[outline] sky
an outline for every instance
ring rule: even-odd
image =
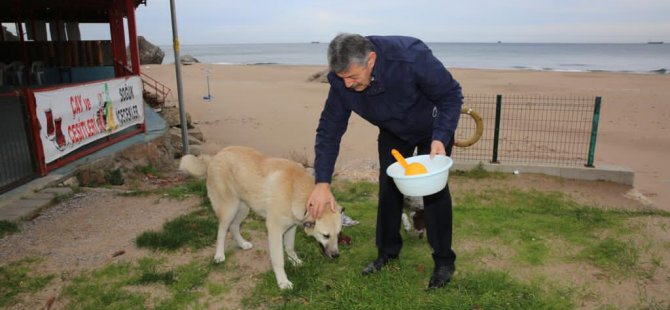
[[[432,0],[388,0],[382,1],[360,0],[356,1],[296,0],[288,1],[266,0],[237,1],[221,0],[196,0],[187,2],[175,0],[179,43],[184,44],[268,43],[328,42],[340,32],[351,32],[366,35],[407,35],[417,37],[427,42],[491,42],[522,43],[533,42],[582,43],[644,43],[650,41],[662,41],[670,43],[670,0],[468,0],[462,1]],[[147,0],[147,5],[140,5],[136,12],[138,34],[157,45],[170,45],[173,39],[170,6],[170,0]],[[82,25],[82,39],[109,39],[109,25]]]

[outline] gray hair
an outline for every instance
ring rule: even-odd
[[[337,73],[347,70],[351,63],[358,65],[366,66],[369,57],[369,53],[374,50],[373,46],[369,40],[361,35],[348,33],[339,33],[330,43],[328,49],[328,61],[330,70]]]

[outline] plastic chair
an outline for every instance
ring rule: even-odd
[[[31,66],[31,74],[34,79],[37,85],[41,85],[43,84],[44,66],[43,62],[39,61],[34,61]]]
[[[23,74],[24,76],[24,66],[23,62],[17,61],[15,61],[10,63],[7,67],[6,72],[9,75],[10,83],[16,86],[22,86],[24,83]]]

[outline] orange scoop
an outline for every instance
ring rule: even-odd
[[[405,175],[409,176],[410,175],[416,175],[423,174],[428,172],[426,168],[421,164],[416,162],[414,163],[409,164],[405,159],[396,149],[392,149],[391,153],[394,157],[400,164],[402,166],[405,168]]]

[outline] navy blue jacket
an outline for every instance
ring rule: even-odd
[[[346,131],[351,111],[355,112],[372,124],[393,134],[412,145],[429,138],[442,141],[447,146],[455,131],[459,119],[463,96],[459,84],[425,44],[417,38],[397,36],[368,36],[377,55],[373,71],[373,80],[363,92],[356,92],[345,87],[344,81],[333,72],[329,73],[330,90],[317,129],[315,148],[315,164],[316,182],[330,182],[339,150],[341,138]]]

